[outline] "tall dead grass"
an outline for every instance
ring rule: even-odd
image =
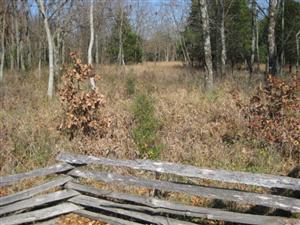
[[[233,89],[240,89],[242,98],[246,98],[253,90],[253,84],[249,86],[245,72],[236,72],[226,81],[217,83],[215,89],[211,92],[207,93],[203,91],[203,73],[195,69],[184,68],[181,63],[175,62],[168,63],[149,63],[127,66],[123,68],[112,66],[101,66],[98,71],[103,78],[96,84],[106,97],[107,103],[103,113],[111,120],[110,130],[103,139],[88,138],[77,136],[71,141],[56,130],[60,122],[62,113],[61,105],[57,97],[48,102],[46,95],[47,76],[45,70],[40,80],[31,74],[24,78],[17,74],[7,74],[5,83],[1,84],[0,91],[1,98],[0,121],[1,174],[9,174],[51,164],[59,151],[63,150],[86,154],[127,159],[134,159],[138,157],[138,151],[132,137],[133,123],[132,107],[134,96],[128,96],[126,89],[126,77],[130,76],[135,78],[136,93],[146,90],[153,97],[157,116],[162,123],[158,131],[159,136],[164,147],[160,155],[160,159],[174,162],[178,162],[207,167],[279,174],[284,174],[297,163],[292,159],[285,159],[270,149],[263,148],[254,143],[244,141],[241,134],[245,128],[243,121],[229,92]]]

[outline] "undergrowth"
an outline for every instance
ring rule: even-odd
[[[99,93],[97,89],[93,90],[94,89],[86,90],[83,85],[91,79],[99,78],[94,72],[91,65],[82,64],[81,60],[77,58],[76,53],[71,53],[70,55],[73,60],[73,65],[62,77],[63,85],[59,93],[61,101],[64,107],[64,113],[63,120],[58,130],[67,133],[72,140],[78,133],[91,136],[102,137],[106,131],[108,124],[107,120],[101,115],[101,111],[105,103],[104,96]]]
[[[178,64],[170,63],[157,63],[155,67],[150,63],[126,66],[128,72],[125,77],[132,77],[135,81],[135,92],[129,97],[126,90],[126,82],[115,67],[107,65],[100,66],[101,80],[95,84],[106,98],[106,106],[101,108],[101,115],[106,115],[112,121],[106,135],[102,138],[88,138],[88,142],[83,141],[84,136],[79,132],[71,142],[66,135],[61,135],[57,128],[64,111],[59,101],[58,95],[54,96],[53,100],[49,101],[46,96],[48,72],[45,68],[40,81],[31,72],[23,79],[21,74],[8,72],[4,83],[0,84],[0,147],[1,151],[0,162],[0,174],[13,174],[14,170],[23,171],[55,163],[55,155],[61,150],[84,154],[124,159],[149,158],[157,158],[161,160],[182,163],[203,167],[249,171],[253,171],[261,173],[285,174],[299,162],[292,157],[287,157],[262,145],[255,139],[247,140],[243,137],[243,133],[246,129],[245,122],[229,92],[233,89],[239,89],[241,100],[246,102],[254,93],[255,88],[259,83],[253,81],[252,86],[246,87],[245,73],[235,72],[236,81],[232,78],[221,83],[217,83],[213,93],[206,93],[199,91],[199,84],[195,85],[195,79],[204,75],[200,71],[188,70]],[[83,91],[89,90],[87,85],[82,85]]]
[[[151,159],[155,159],[159,157],[159,154],[162,147],[158,142],[158,136],[157,132],[159,128],[160,124],[159,120],[156,118],[155,113],[154,102],[151,96],[147,93],[139,93],[135,98],[133,104],[133,114],[135,122],[135,126],[133,129],[133,138],[135,142],[142,157],[146,157]]]
[[[257,92],[247,101],[241,101],[237,93],[233,93],[237,105],[245,119],[247,128],[244,133],[245,138],[256,140],[262,146],[270,146],[274,148],[279,152],[284,155],[299,158],[300,154],[299,150],[300,144],[300,100],[299,95],[300,87],[299,82],[296,77],[284,80],[280,78],[269,76],[266,86],[257,88]]]
[[[129,75],[126,79],[126,94],[129,96],[133,96],[131,95],[135,94],[136,90],[136,79],[131,75]]]

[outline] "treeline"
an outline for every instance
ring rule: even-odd
[[[12,71],[19,70],[25,72],[37,67],[37,77],[41,77],[41,67],[49,66],[49,80],[48,95],[53,96],[53,82],[58,75],[63,64],[71,62],[68,56],[69,52],[74,51],[78,52],[83,60],[91,64],[116,63],[121,65],[146,61],[161,61],[182,60],[187,65],[194,66],[206,69],[208,87],[212,86],[214,77],[225,77],[229,70],[238,67],[242,67],[248,70],[250,74],[258,70],[261,63],[266,64],[265,73],[284,74],[283,67],[288,65],[291,72],[294,66],[299,67],[300,11],[300,2],[296,0],[271,0],[267,1],[253,0],[172,0],[155,2],[140,0],[105,0],[101,1],[91,0],[82,1],[72,0],[23,0],[0,0],[0,11],[1,50],[0,59],[0,79],[3,80],[3,71]]]
[[[270,0],[268,6],[260,5],[263,1],[231,0],[218,0],[216,1],[207,1],[210,27],[211,50],[213,66],[215,70],[222,74],[222,68],[229,64],[232,68],[236,65],[244,64],[251,73],[258,68],[260,63],[269,64],[269,51],[274,53],[273,57],[275,62],[271,66],[276,74],[282,74],[282,66],[289,65],[291,71],[293,66],[299,64],[299,48],[296,43],[299,42],[300,22],[300,2],[292,0]],[[187,19],[187,26],[182,34],[185,40],[185,46],[182,47],[183,57],[188,64],[205,67],[203,25],[201,19],[201,5],[199,0],[193,0],[192,3],[190,13]],[[269,66],[266,66],[266,72],[269,72]],[[274,28],[274,35],[271,33]],[[271,39],[275,39],[274,44]],[[257,66],[254,68],[254,62]]]

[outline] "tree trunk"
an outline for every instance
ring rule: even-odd
[[[260,69],[260,58],[259,43],[259,26],[257,20],[256,21],[256,29],[255,27],[256,31],[256,54],[257,60],[256,58],[257,62],[257,70],[259,73]],[[256,11],[257,13],[257,10]]]
[[[188,65],[189,63],[187,59],[186,53],[182,42],[182,40],[180,37],[179,42],[180,40],[180,45],[183,55],[185,64]]]
[[[2,14],[2,24],[1,41],[1,55],[0,62],[1,60],[0,65],[0,82],[2,81],[4,76],[3,73],[4,68],[5,52],[5,36],[6,20],[6,8],[4,14]]]
[[[21,69],[23,73],[25,70],[25,66],[24,51],[24,43],[22,39],[20,42],[20,59]]]
[[[15,39],[13,33],[14,32],[10,32],[10,48],[9,52],[10,58],[10,70],[13,71],[15,66],[15,59],[14,55],[15,47]],[[13,29],[14,26],[14,20],[15,19],[11,18],[11,25]]]
[[[160,45],[158,45],[158,60],[156,60],[160,62],[161,60],[161,52]]]
[[[165,61],[168,62],[169,60],[169,46],[167,42],[167,44],[165,54]]]
[[[62,31],[61,27],[58,27],[56,31],[56,35],[53,42],[54,56],[54,78],[57,79],[59,75],[60,62],[61,56],[60,57],[61,43],[61,35]]]
[[[47,53],[49,56],[49,51],[47,51],[46,44],[45,42],[42,43],[43,45],[42,44],[43,48],[43,60],[41,61],[46,62],[47,60]]]
[[[13,46],[11,46],[9,51],[10,65],[10,71],[13,71],[14,69],[14,61],[13,48],[12,50]]]
[[[213,85],[213,76],[212,63],[211,46],[210,35],[209,18],[208,13],[206,0],[200,0],[201,13],[202,25],[203,32],[204,38],[204,51],[205,55],[206,71],[206,75],[205,79],[206,83],[206,87],[208,90],[212,89]]]
[[[221,52],[221,76],[224,77],[225,77],[226,73],[226,45],[225,28],[225,23],[224,25],[225,19],[225,8],[224,10],[225,5],[224,0],[220,0],[221,6],[221,25],[220,29],[221,39],[221,43],[222,47]]]
[[[181,32],[179,26],[180,28],[180,26],[176,18],[175,12],[174,11],[176,10],[171,10],[172,12],[172,16],[176,26],[176,30],[179,35],[179,40],[181,49],[184,57],[185,65],[190,65],[191,63],[191,62],[188,51],[187,50],[186,43],[184,37]]]
[[[96,47],[95,45],[96,48],[95,59],[97,67],[99,64],[99,37],[97,33],[95,36],[96,41],[95,39],[95,43]]]
[[[65,34],[63,31],[61,42],[61,60],[60,60],[62,65],[64,65],[65,61]]]
[[[53,55],[54,60],[54,79],[57,79],[59,72],[58,70],[59,66],[59,47],[57,42],[55,47],[55,42],[53,48],[54,56]]]
[[[300,55],[300,46],[299,41],[300,43],[299,39],[300,41],[300,30],[296,35],[296,44],[297,58],[296,67],[296,71],[299,72]]]
[[[28,63],[26,64],[28,64],[28,68],[32,68],[32,46],[30,41],[30,37],[28,33],[27,39],[28,49],[28,61],[27,59]]]
[[[13,71],[14,69],[14,59],[13,50],[13,46],[11,46],[11,48],[9,52],[10,62],[10,70]]]
[[[269,69],[269,73],[274,76],[277,72],[276,58],[275,41],[275,35],[276,17],[275,19],[277,0],[269,0],[269,22],[268,39],[269,61],[268,65]]]
[[[41,68],[42,54],[43,49],[42,46],[41,40],[39,40],[38,49],[39,47],[38,52],[39,50],[38,55],[38,79],[41,79]]]
[[[255,56],[256,38],[256,6],[256,0],[252,0],[252,24],[251,28],[252,32],[251,46],[251,50],[250,67],[250,78],[252,77],[254,64]]]
[[[94,42],[94,32],[93,15],[93,0],[90,0],[90,41],[88,51],[88,64],[91,65],[92,65],[92,50]],[[96,87],[94,78],[90,78],[90,81],[91,87],[94,91]]]
[[[123,44],[123,39],[122,35],[123,31],[123,10],[121,6],[121,18],[119,32],[119,48],[118,59],[119,65],[125,65],[124,59]]]
[[[31,68],[32,66],[32,48],[30,38],[30,31],[29,27],[30,25],[30,21],[29,17],[30,9],[29,3],[25,5],[25,10],[26,26],[26,44],[27,46],[26,51],[27,67],[27,68]]]
[[[284,27],[285,23],[284,19],[285,9],[285,0],[281,0],[281,44],[280,61],[280,74],[282,77],[283,73],[283,68],[285,63],[284,62],[284,41],[285,29]]]
[[[20,68],[20,38],[19,29],[18,16],[17,7],[18,6],[14,5],[14,1],[13,0],[14,14],[14,26],[15,30],[16,46],[16,54],[17,70],[21,69]]]
[[[40,10],[44,20],[44,26],[46,31],[48,44],[49,63],[49,72],[48,87],[47,94],[49,98],[53,98],[52,97],[54,93],[54,48],[52,36],[49,26],[48,21],[48,19],[46,15],[44,5],[44,1],[42,0],[37,0]]]

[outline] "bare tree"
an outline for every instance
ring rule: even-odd
[[[213,85],[213,77],[212,60],[211,49],[210,32],[209,17],[207,8],[207,4],[206,0],[200,0],[201,18],[202,22],[202,26],[204,38],[204,51],[205,55],[206,71],[206,75],[205,79],[206,83],[206,87],[208,90],[212,89]]]
[[[220,0],[221,10],[221,24],[220,28],[221,42],[222,47],[221,52],[221,74],[224,78],[226,74],[226,45],[225,28],[225,4],[224,0]]]
[[[170,3],[170,13],[172,16],[173,22],[174,20],[176,32],[178,37],[180,46],[184,59],[184,61],[186,65],[190,65],[191,63],[191,62],[190,58],[189,53],[186,46],[186,41],[184,37],[184,36],[180,30],[180,24],[177,18],[176,17],[175,9],[176,5],[176,1],[174,0],[172,0]],[[182,13],[180,20],[182,21],[184,16],[185,16],[183,12]],[[181,4],[180,6],[179,4],[178,7],[182,8]]]
[[[46,31],[48,44],[49,64],[49,72],[48,87],[47,94],[49,98],[53,98],[52,97],[54,93],[54,45],[52,36],[49,25],[48,21],[48,17],[47,17],[44,5],[44,1],[42,0],[37,0],[38,5],[42,16],[44,20],[44,26]]]
[[[9,48],[10,65],[10,70],[13,71],[15,66],[15,59],[14,55],[15,43],[15,39],[12,31],[10,31],[10,40],[9,38],[10,42]],[[10,17],[11,21],[10,20],[11,25],[12,29],[14,25],[14,21],[13,17]]]
[[[284,38],[285,34],[285,29],[284,27],[285,23],[284,19],[285,9],[285,0],[281,0],[281,8],[280,6],[281,10],[281,44],[280,61],[280,75],[283,75],[284,59],[284,45],[285,39],[284,41],[285,37]]]
[[[273,76],[276,75],[277,71],[276,59],[275,38],[276,15],[277,9],[277,0],[269,0],[269,24],[268,37],[268,41],[269,61],[268,63],[269,71]]]
[[[5,10],[2,16],[2,24],[1,41],[1,51],[0,68],[0,81],[4,80],[3,79],[4,60],[5,58],[5,37],[6,21],[6,13],[7,7],[5,7]]]
[[[20,66],[20,34],[19,30],[18,13],[18,2],[12,1],[12,2],[14,17],[13,16],[15,32],[16,46],[16,54],[17,70],[19,70]]]
[[[27,52],[28,56],[27,61],[28,68],[32,68],[32,58],[33,52],[32,52],[31,35],[32,35],[30,29],[30,8],[29,4],[27,4],[26,9],[26,36]]]
[[[43,45],[41,36],[39,36],[38,39],[38,46],[37,44],[38,51],[38,55],[37,53],[38,59],[38,69],[37,78],[40,79],[41,77],[42,60],[43,54]],[[37,30],[41,30],[42,29],[42,25],[41,14],[39,11],[38,17]]]
[[[93,13],[93,0],[90,0],[90,41],[88,51],[88,64],[91,65],[92,65],[92,50],[94,42],[94,30]],[[96,87],[94,78],[90,78],[90,82],[92,89],[95,89]]]
[[[119,30],[119,48],[118,59],[119,65],[125,65],[124,58],[123,41],[123,21],[124,13],[123,8],[124,7],[120,6],[121,14]]]

